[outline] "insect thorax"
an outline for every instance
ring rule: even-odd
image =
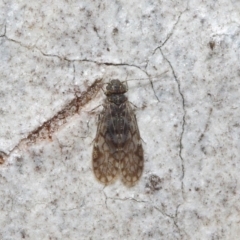
[[[119,106],[120,105],[126,101],[127,101],[127,97],[123,94],[114,94],[112,95],[111,95],[107,97],[108,101],[113,103]]]

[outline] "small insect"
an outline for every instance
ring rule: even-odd
[[[93,149],[93,160],[92,158],[94,174],[99,181],[107,185],[107,184],[111,183],[120,175],[124,184],[132,186],[138,181],[142,174],[143,168],[143,150],[139,131],[135,115],[129,101],[124,94],[127,92],[127,85],[116,79],[108,83],[104,92],[107,97],[103,106],[104,110],[100,113],[98,127]]]

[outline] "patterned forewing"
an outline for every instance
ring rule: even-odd
[[[109,137],[109,123],[111,128],[112,121],[111,118],[111,112],[110,103],[106,102],[104,105],[104,109],[100,115],[99,118],[98,128],[96,136],[94,143],[93,152],[93,170],[96,177],[99,181],[105,184],[108,184],[112,182],[116,177],[119,171],[119,160],[118,162],[116,151]]]
[[[127,136],[126,141],[123,148],[124,154],[124,156],[122,160],[121,158],[120,165],[122,178],[123,182],[127,185],[133,185],[138,181],[142,174],[143,170],[143,161],[144,163],[143,155],[143,151],[140,134],[139,131],[135,115],[129,102],[126,102],[126,110],[125,108],[126,114],[126,118],[127,120],[126,124],[128,124],[128,132]]]

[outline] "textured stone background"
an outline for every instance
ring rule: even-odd
[[[191,239],[225,239],[234,240],[240,238],[240,174],[240,143],[239,139],[240,129],[240,65],[240,2],[236,0],[202,1],[123,1],[77,1],[6,1],[0,0],[0,157],[0,239]],[[145,152],[145,170],[140,182],[134,188],[127,188],[119,181],[106,187],[97,182],[92,173],[91,160],[92,143],[96,132],[98,114],[101,108],[96,108],[105,98],[100,86],[113,78],[129,81],[128,99],[137,107],[136,112]]]

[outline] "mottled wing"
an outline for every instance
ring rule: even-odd
[[[93,166],[93,170],[96,177],[99,181],[107,185],[108,184],[112,182],[117,176],[119,172],[119,162],[117,158],[116,150],[109,140],[108,133],[109,124],[111,124],[111,112],[110,103],[105,103],[104,108],[104,109],[100,115],[99,114],[99,119],[98,128],[96,136],[94,143],[93,152],[93,160],[92,158]]]
[[[123,148],[124,153],[124,157],[120,161],[120,166],[122,178],[123,182],[127,185],[133,186],[131,185],[133,185],[138,181],[142,174],[143,170],[144,161],[143,156],[143,151],[140,134],[139,131],[135,115],[129,102],[126,102],[126,111],[125,115],[127,120],[128,128],[128,135],[126,139],[126,141]]]

